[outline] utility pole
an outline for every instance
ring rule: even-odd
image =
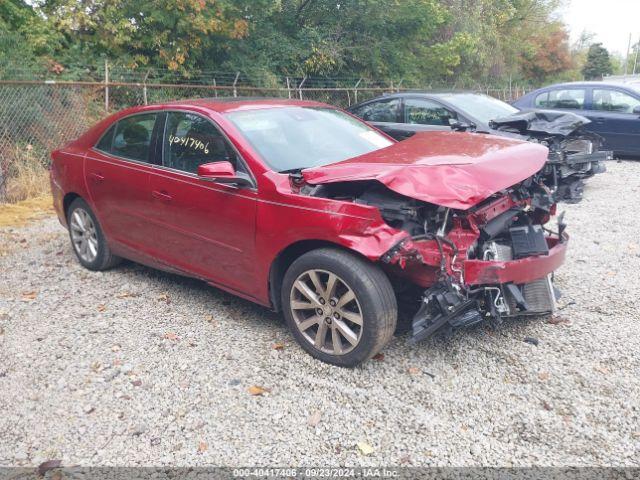
[[[105,72],[104,76],[105,90],[105,113],[108,114],[109,112],[109,74],[108,61],[109,60],[105,59]]]
[[[628,73],[628,64],[629,56],[631,45],[632,37],[632,33],[630,33],[629,36],[627,52],[625,59],[625,64],[624,73],[625,79]]]
[[[638,43],[636,44],[635,61],[634,59],[633,75],[637,74],[636,73],[636,68],[638,61],[638,55],[640,51],[640,35],[638,38]]]

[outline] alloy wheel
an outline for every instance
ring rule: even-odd
[[[81,208],[77,208],[73,210],[70,221],[70,229],[72,241],[75,250],[82,260],[88,263],[94,262],[98,254],[98,240],[96,227],[92,218],[87,211]]]
[[[302,336],[318,350],[333,355],[343,355],[354,349],[358,344],[362,336],[363,326],[363,315],[354,291],[343,279],[333,273],[324,270],[314,269],[303,272],[292,285],[290,296],[290,306],[294,321]]]

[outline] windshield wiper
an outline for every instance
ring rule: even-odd
[[[311,167],[305,166],[303,167],[298,167],[284,170],[278,171],[278,173],[287,174],[297,174],[299,173],[303,170]]]

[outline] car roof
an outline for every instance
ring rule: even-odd
[[[574,82],[567,82],[554,84],[543,87],[537,90],[545,89],[563,87],[587,87],[594,86],[615,87],[630,88],[629,84],[621,81],[576,81]]]
[[[271,98],[230,97],[219,97],[217,98],[204,98],[180,100],[154,105],[153,106],[159,108],[194,107],[203,107],[221,113],[225,113],[233,111],[259,109],[289,107],[293,106],[298,107],[330,107],[329,105],[319,102],[293,99]]]
[[[410,96],[421,96],[440,97],[456,95],[484,95],[484,92],[459,90],[457,91],[425,91],[417,90],[415,91],[406,91],[394,93],[383,94],[383,98],[388,98]]]

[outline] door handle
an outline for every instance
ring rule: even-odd
[[[89,174],[90,178],[96,183],[102,183],[105,179],[106,178],[102,175],[98,173],[93,172]]]
[[[167,193],[163,191],[154,191],[156,190],[152,191],[152,196],[156,199],[163,201],[168,202],[172,200],[172,196]]]

